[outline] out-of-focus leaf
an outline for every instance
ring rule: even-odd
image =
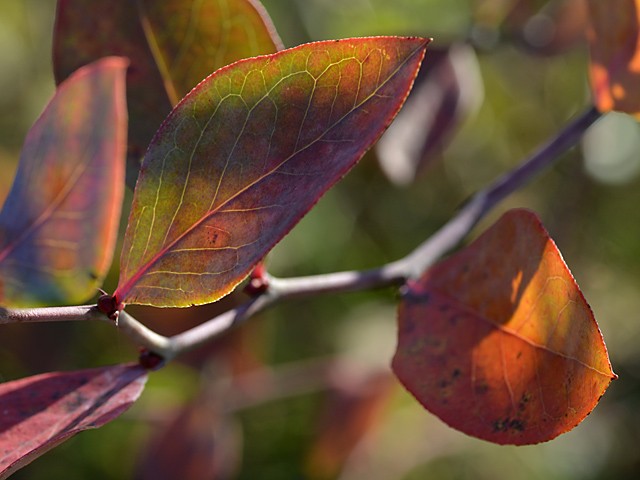
[[[240,426],[232,417],[222,413],[215,398],[203,398],[199,397],[179,410],[173,419],[159,431],[155,432],[138,469],[137,479],[142,480],[172,480],[176,479],[189,480],[209,479],[213,480],[232,479],[240,466],[242,439]],[[219,392],[218,401],[224,398],[225,392]]]
[[[106,55],[122,55],[130,58],[131,64],[127,77],[129,110],[130,116],[128,182],[133,188],[143,154],[153,135],[173,106],[200,81],[216,69],[243,58],[275,52],[280,46],[280,41],[265,11],[256,0],[59,0],[55,27],[53,56],[55,77],[59,83],[78,67]]]
[[[428,40],[419,38],[377,37],[311,43],[268,56],[245,60],[216,72],[189,94],[168,117],[151,144],[141,168],[123,248],[120,281],[114,296],[118,303],[135,303],[159,306],[187,306],[211,302],[230,292],[336,181],[356,163],[390,123],[406,98],[421,62]]]
[[[61,85],[53,98],[27,135],[13,186],[0,213],[0,302],[5,305],[30,306],[80,302],[93,294],[110,266],[119,222],[123,191],[127,120],[125,98],[125,72],[128,64],[124,58],[110,57],[82,68]]]
[[[615,7],[609,2],[603,2],[599,0],[588,0],[591,25],[588,35],[591,55],[590,72],[591,86],[595,104],[599,111],[604,112],[615,110],[635,115],[640,118],[640,27],[640,0],[620,0],[615,3]]]
[[[307,473],[309,479],[321,479],[336,478],[358,445],[376,425],[389,398],[394,384],[393,378],[388,371],[356,372],[336,371],[332,374],[327,397],[320,420],[317,438],[311,448],[307,461]]]
[[[604,343],[591,311],[553,242],[535,215],[523,210],[513,210],[505,215],[471,245],[426,272],[419,282],[409,285],[399,307],[399,346],[393,361],[393,369],[400,380],[422,405],[451,426],[468,434],[500,444],[531,444],[549,440],[573,428],[590,413],[614,377]]]
[[[504,22],[504,29],[508,37],[515,40],[517,44],[533,53],[544,55],[554,55],[561,54],[578,45],[585,40],[589,17],[587,4],[586,0],[552,0],[543,2],[532,0],[520,0],[515,3]]]
[[[414,181],[436,157],[447,144],[461,123],[479,107],[483,96],[483,87],[475,52],[471,47],[458,43],[445,49],[430,49],[429,55],[423,64],[416,79],[416,83],[404,107],[390,127],[377,144],[376,148],[381,167],[390,180],[399,185],[405,185]]]
[[[4,479],[46,452],[81,431],[99,427],[115,419],[135,402],[142,392],[147,376],[146,371],[138,365],[118,365],[107,367],[69,372],[48,373],[0,384],[0,479]]]

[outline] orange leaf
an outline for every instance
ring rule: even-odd
[[[531,444],[549,440],[575,427],[593,409],[615,375],[612,371],[602,337],[592,313],[555,245],[535,214],[524,210],[514,210],[507,213],[493,226],[468,247],[432,268],[418,282],[409,285],[400,306],[399,317],[399,344],[393,363],[395,373],[408,390],[428,409],[452,427],[471,435],[500,444]]]
[[[591,55],[590,75],[594,101],[599,111],[604,112],[616,110],[640,116],[640,65],[640,0],[618,0],[613,8],[610,3],[599,0],[589,0],[589,9],[591,20],[591,28],[588,35]]]

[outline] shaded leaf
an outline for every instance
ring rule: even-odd
[[[265,11],[256,0],[58,0],[53,52],[55,78],[59,83],[78,67],[106,55],[121,55],[130,58],[131,64],[127,77],[130,122],[129,137],[129,163],[128,182],[133,188],[143,154],[153,135],[173,106],[200,81],[215,70],[239,59],[274,52],[280,45],[280,41]]]
[[[376,426],[387,404],[395,382],[388,370],[363,372],[345,371],[344,366],[338,363],[341,370],[332,372],[328,393],[319,420],[318,432],[307,459],[307,476],[311,479],[320,479],[337,478],[354,451]]]
[[[110,57],[80,69],[59,87],[54,97],[30,130],[26,138],[13,186],[0,213],[0,304],[16,306],[32,306],[82,302],[95,293],[111,263],[122,203],[126,139],[125,73],[127,66],[126,59]]]
[[[223,413],[216,401],[224,398],[226,391],[220,391],[218,398],[199,397],[176,412],[168,424],[154,432],[151,441],[139,466],[136,478],[140,480],[171,480],[176,479],[189,480],[214,479],[218,480],[234,478],[241,464],[242,432],[239,423],[232,417]]]
[[[597,0],[589,0],[591,27],[588,35],[591,55],[590,72],[591,87],[596,107],[602,112],[614,110],[632,114],[640,119],[640,63],[638,59],[640,48],[640,0],[619,0],[612,9],[610,3]]]
[[[416,79],[416,83],[404,107],[388,130],[382,137],[376,147],[381,167],[390,180],[399,185],[405,185],[414,181],[436,157],[448,143],[457,129],[465,119],[476,111],[482,101],[483,87],[475,52],[471,47],[458,43],[444,49],[431,49],[428,57],[423,64]]]
[[[122,252],[120,282],[114,295],[118,302],[148,304],[158,306],[187,306],[214,301],[232,290],[313,205],[323,193],[356,163],[393,119],[408,93],[429,40],[418,38],[378,37],[311,43],[268,56],[245,60],[220,70],[199,85],[173,111],[154,138],[141,169]]]
[[[451,426],[468,434],[500,444],[530,444],[549,440],[573,428],[588,415],[614,377],[602,337],[592,313],[555,246],[535,214],[522,210],[512,210],[468,247],[432,268],[416,283],[408,286],[399,310],[399,346],[393,361],[393,369],[400,380],[421,404]]]
[[[0,384],[0,479],[4,479],[46,452],[81,431],[99,427],[113,420],[130,407],[142,393],[147,376],[146,371],[138,365],[119,365],[71,372],[48,373]]]

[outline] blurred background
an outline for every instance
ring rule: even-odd
[[[219,342],[190,354],[152,375],[140,401],[120,419],[96,431],[84,432],[17,473],[15,479],[235,478],[246,479],[626,479],[640,476],[640,319],[640,220],[640,130],[634,118],[610,113],[589,130],[580,147],[568,152],[555,166],[501,204],[476,228],[475,236],[511,207],[525,207],[536,211],[555,240],[598,319],[618,378],[593,412],[578,428],[548,443],[527,447],[500,447],[456,432],[422,409],[391,376],[389,365],[395,346],[395,293],[391,290],[330,296],[286,303],[264,313]],[[583,0],[263,0],[287,48],[311,40],[382,34],[421,35],[435,38],[426,58],[424,77],[415,89],[428,107],[413,107],[419,113],[402,121],[422,127],[434,137],[406,138],[399,144],[414,146],[399,155],[398,133],[389,134],[344,180],[334,187],[268,257],[269,270],[280,277],[374,267],[405,255],[451,217],[468,197],[520,161],[590,105]],[[2,0],[0,12],[0,200],[10,187],[24,135],[54,91],[50,54],[55,2],[42,0]],[[5,381],[46,371],[85,368],[132,360],[138,355],[127,339],[109,325],[75,324],[1,326],[0,380]],[[244,298],[239,292],[214,305],[179,311],[130,308],[133,315],[164,334],[176,333],[215,315]],[[113,271],[104,289],[113,291],[117,272]]]

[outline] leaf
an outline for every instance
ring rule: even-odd
[[[173,106],[200,81],[216,69],[243,58],[275,52],[281,43],[265,11],[256,0],[59,0],[55,24],[53,53],[55,77],[58,83],[80,66],[107,55],[121,55],[130,58],[131,64],[127,77],[129,112],[130,116],[128,182],[133,188],[142,156],[153,135]]]
[[[228,479],[235,478],[241,464],[242,450],[242,429],[238,421],[232,416],[224,412],[220,401],[228,392],[228,384],[225,388],[214,387],[219,397],[201,395],[175,412],[169,422],[156,429],[150,437],[150,442],[138,466],[135,478],[141,480],[175,480]]]
[[[106,367],[68,372],[49,373],[0,384],[0,479],[6,478],[46,452],[81,431],[99,427],[113,420],[130,407],[142,393],[147,377],[146,371],[138,365],[118,365]]]
[[[472,48],[461,43],[444,48],[432,50],[422,66],[406,105],[378,143],[376,149],[381,167],[389,179],[397,185],[406,185],[414,181],[427,167],[447,144],[462,122],[476,111],[482,102],[483,92],[482,82],[476,57]]]
[[[110,267],[119,222],[123,191],[126,133],[125,74],[128,62],[123,58],[110,57],[82,68],[61,85],[53,98],[27,135],[13,186],[0,213],[0,304],[17,306],[32,306],[82,302],[93,294]]]
[[[609,3],[598,0],[589,0],[591,27],[588,35],[591,55],[590,70],[591,87],[596,106],[601,113],[613,110],[629,113],[640,119],[640,62],[638,58],[640,54],[640,0],[619,0],[613,9]]]
[[[336,369],[329,378],[330,382],[326,397],[320,413],[316,436],[311,446],[306,462],[306,477],[310,479],[318,479],[339,478],[342,470],[350,461],[365,441],[370,438],[384,414],[395,384],[393,378],[388,370],[357,371],[347,366],[338,364]]]
[[[211,302],[230,292],[315,203],[322,194],[357,162],[393,119],[408,93],[429,40],[417,38],[378,37],[311,43],[272,55],[245,60],[220,70],[201,83],[172,112],[154,138],[141,168],[122,252],[120,282],[114,295],[117,302],[170,306],[187,306]]]
[[[557,249],[535,214],[522,210],[511,210],[468,247],[432,268],[417,283],[409,285],[399,307],[399,343],[392,367],[400,380],[422,405],[452,427],[470,435],[501,444],[531,444],[549,440],[573,428],[588,415],[615,376],[611,369],[605,345],[592,313]]]

